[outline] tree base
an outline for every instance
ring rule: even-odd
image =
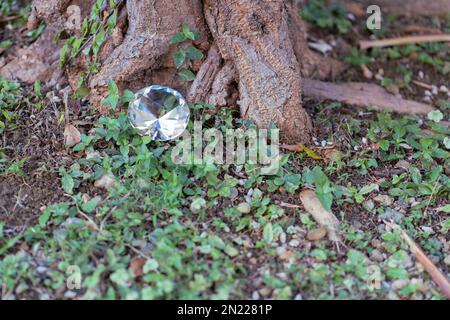
[[[123,20],[106,40],[99,54],[101,69],[88,80],[91,104],[102,110],[101,101],[106,94],[109,80],[114,80],[121,89],[128,88],[136,90],[153,83],[170,86],[184,92],[191,102],[204,101],[220,106],[238,104],[242,117],[252,120],[260,127],[268,127],[270,123],[276,124],[281,130],[283,137],[290,142],[309,143],[313,124],[302,106],[302,75],[308,77],[323,78],[343,69],[343,64],[324,58],[309,50],[306,37],[306,28],[299,15],[298,8],[289,1],[221,0],[174,0],[170,1],[152,0],[127,1],[118,18]],[[47,23],[47,28],[43,35],[20,56],[0,70],[0,75],[19,79],[26,82],[44,81],[51,85],[64,80],[57,66],[59,46],[53,43],[54,36],[67,25],[68,5],[77,5],[81,7],[81,16],[87,16],[94,1],[34,0],[30,24],[43,20]],[[194,45],[208,54],[202,64],[194,64],[189,67],[198,74],[191,86],[179,80],[172,56],[180,48],[169,43],[184,22],[201,35]],[[73,90],[86,67],[86,60],[78,58],[66,67],[69,83]],[[69,34],[75,32],[66,30]]]

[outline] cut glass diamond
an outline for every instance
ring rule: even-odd
[[[130,102],[128,110],[128,116],[132,126],[138,129],[141,135],[149,135],[153,140],[162,141],[166,141],[175,139],[183,133],[187,126],[189,119],[190,112],[187,103],[180,93],[168,87],[154,85],[142,89],[135,94],[134,100]]]

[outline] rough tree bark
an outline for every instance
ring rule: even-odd
[[[281,129],[282,137],[293,142],[309,142],[312,129],[311,119],[302,107],[302,74],[309,77],[324,78],[333,70],[342,68],[339,63],[319,56],[308,49],[306,38],[306,29],[292,0],[127,0],[118,17],[125,21],[120,22],[100,52],[101,69],[89,81],[91,104],[101,109],[101,100],[106,94],[108,81],[112,79],[122,88],[138,89],[143,86],[157,83],[174,87],[185,93],[191,101],[202,100],[215,103],[219,106],[236,103],[240,109],[242,117],[253,120],[261,127],[267,127],[272,121]],[[86,16],[94,1],[66,0],[34,0],[32,5],[33,11],[29,23],[34,26],[40,19],[47,23],[47,29],[38,41],[30,47],[22,50],[16,58],[0,70],[1,75],[31,82],[37,79],[54,84],[61,81],[61,72],[57,67],[58,52],[61,45],[56,45],[51,41],[57,33],[66,28],[68,15],[67,8],[71,5],[81,6],[82,16]],[[202,63],[191,66],[198,76],[190,87],[179,81],[172,57],[178,48],[170,43],[170,38],[179,30],[182,23],[187,23],[191,29],[199,32],[200,38],[194,44],[208,55]],[[66,68],[69,83],[73,88],[83,69],[83,58],[79,58]],[[70,34],[77,31],[65,30]]]

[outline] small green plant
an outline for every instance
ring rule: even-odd
[[[128,103],[134,98],[134,93],[131,91],[127,89],[124,91],[122,97],[120,94],[119,89],[116,83],[112,80],[111,79],[108,83],[109,93],[107,97],[103,100],[103,104],[111,106],[112,110],[116,109],[118,105]]]
[[[7,123],[12,121],[17,117],[13,110],[17,105],[17,100],[21,95],[21,91],[20,84],[16,81],[10,81],[0,77],[0,134],[5,130]]]
[[[191,63],[191,61],[200,60],[204,59],[204,54],[198,49],[192,45],[185,49],[179,49],[174,55],[174,62],[177,69],[179,69],[179,76],[182,81],[193,81],[195,78],[195,74],[188,67],[180,68],[184,65],[189,66]],[[185,22],[181,28],[180,32],[175,34],[170,41],[171,44],[179,44],[188,41],[193,41],[198,40],[199,34],[190,30],[189,26]]]
[[[346,33],[350,30],[351,26],[351,22],[346,18],[347,13],[345,9],[342,5],[338,3],[328,4],[323,0],[312,0],[302,9],[302,16],[308,21],[320,27],[333,30],[337,29],[339,33]]]
[[[304,181],[309,184],[314,185],[316,189],[315,190],[317,196],[325,209],[330,210],[333,202],[333,188],[331,182],[323,171],[321,167],[317,166],[312,170],[306,168],[303,176]]]
[[[352,48],[349,54],[348,54],[344,57],[345,62],[352,64],[350,65],[358,66],[370,64],[373,60],[368,56],[366,55],[356,48]]]
[[[87,73],[96,73],[98,70],[98,54],[106,38],[107,34],[111,33],[115,27],[117,22],[117,5],[115,0],[110,0],[108,5],[103,7],[104,0],[98,0],[93,6],[90,15],[82,21],[81,29],[81,37],[72,36],[67,39],[60,52],[59,65],[63,69],[70,60],[75,58],[82,52],[89,60]]]

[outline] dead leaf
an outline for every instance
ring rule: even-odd
[[[108,190],[116,185],[116,180],[113,174],[109,173],[105,174],[103,174],[99,180],[95,181],[94,185],[95,187],[104,188]]]
[[[279,257],[280,259],[285,261],[289,261],[294,258],[295,258],[295,252],[289,251],[290,250],[286,251],[280,254]]]
[[[398,86],[394,84],[390,84],[385,87],[385,89],[389,92],[395,95],[398,95],[400,92],[400,90]]]
[[[331,161],[335,162],[341,159],[342,157],[342,155],[340,151],[334,146],[333,147],[327,148],[325,148],[321,150],[321,154],[323,155],[324,162],[327,164]]]
[[[66,147],[71,147],[77,144],[81,141],[81,135],[78,129],[74,127],[75,126],[68,124],[70,125],[66,125],[64,132],[64,143]]]
[[[361,68],[363,72],[364,77],[368,79],[372,79],[373,77],[373,72],[365,65],[361,65]]]
[[[346,2],[345,5],[346,10],[351,13],[355,16],[358,17],[362,17],[366,16],[366,11],[362,5],[358,3],[352,2]]]
[[[306,211],[310,214],[319,225],[327,230],[329,240],[334,242],[337,246],[341,242],[340,238],[337,233],[339,228],[339,220],[335,217],[333,213],[325,209],[318,198],[316,194],[313,190],[305,189],[300,193],[300,199]]]
[[[130,266],[129,267],[133,273],[135,277],[138,277],[143,275],[143,267],[145,264],[147,260],[147,259],[140,257],[134,259],[130,262]]]
[[[323,238],[327,234],[327,230],[325,228],[321,227],[321,228],[314,229],[308,232],[307,237],[308,240],[313,241],[317,241]]]
[[[322,160],[322,157],[309,148],[302,144],[299,144],[295,145],[280,145],[281,148],[292,152],[304,152],[308,155],[307,156],[314,160]]]

